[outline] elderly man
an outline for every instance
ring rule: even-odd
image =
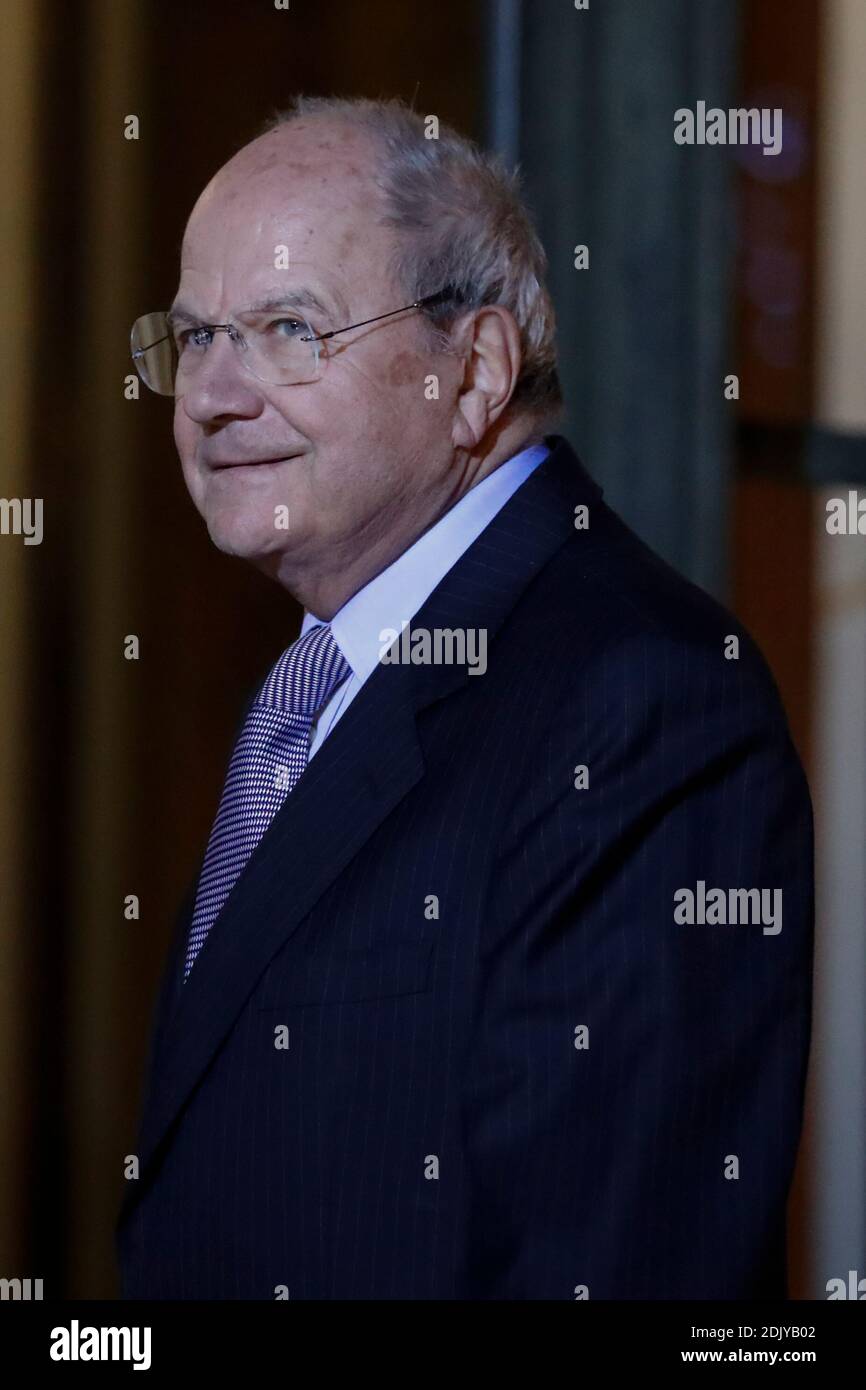
[[[731,616],[655,557],[609,508],[565,440],[550,431],[560,411],[552,308],[543,281],[544,258],[511,176],[451,130],[427,140],[423,120],[397,103],[302,100],[227,163],[200,196],[185,232],[179,290],[170,312],[143,316],[132,331],[135,360],[147,385],[175,399],[175,438],[188,489],[217,547],[261,567],[304,605],[302,631],[250,696],[204,856],[179,919],[155,1018],[136,1178],[128,1183],[117,1233],[124,1297],[179,1299],[758,1299],[785,1294],[785,1211],[800,1127],[811,1021],[811,815],[807,790],[772,680],[753,644]]]

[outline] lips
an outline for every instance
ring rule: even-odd
[[[206,464],[211,470],[218,471],[231,468],[254,467],[288,461],[292,458],[298,457],[298,455],[291,455],[287,456],[275,456],[271,458],[219,460],[206,460]]]

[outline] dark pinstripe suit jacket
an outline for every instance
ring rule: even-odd
[[[653,555],[609,508],[565,441],[552,436],[553,451],[440,583],[411,626],[488,629],[488,673],[470,678],[465,667],[381,665],[343,715],[270,825],[207,939],[186,985],[180,982],[194,889],[182,908],[155,1018],[138,1152],[141,1176],[127,1185],[116,1233],[124,1297],[186,1299],[704,1299],[784,1296],[784,1213],[799,1134],[810,1029],[813,849],[809,795],[773,682],[757,649],[731,616]],[[783,927],[675,921],[675,892],[718,889],[782,889]],[[725,658],[727,635],[739,636],[739,659]],[[589,529],[574,529],[577,506],[588,506]]]

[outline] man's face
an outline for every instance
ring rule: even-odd
[[[261,382],[247,372],[227,334],[218,332],[175,402],[174,433],[188,489],[218,548],[247,559],[305,597],[320,588],[316,575],[358,572],[361,583],[375,554],[374,574],[447,505],[453,460],[451,412],[463,370],[458,357],[433,353],[415,310],[319,344],[329,357],[318,381],[280,386]],[[213,179],[193,210],[183,243],[180,283],[176,301],[199,322],[224,323],[276,294],[311,293],[324,305],[325,314],[302,310],[318,334],[401,307],[407,296],[390,271],[393,232],[381,225],[372,146],[352,128],[319,119],[290,125],[248,145]],[[440,400],[429,400],[424,378],[434,371],[440,379]],[[274,268],[280,246],[288,248],[288,269]]]

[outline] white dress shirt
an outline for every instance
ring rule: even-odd
[[[332,693],[311,729],[308,758],[312,758],[340,717],[378,665],[383,644],[380,634],[389,628],[399,633],[404,622],[413,618],[434,589],[515,492],[550,452],[545,444],[533,444],[510,458],[474,487],[394,561],[353,595],[331,619],[332,635],[353,673]],[[300,635],[323,621],[306,611]]]

